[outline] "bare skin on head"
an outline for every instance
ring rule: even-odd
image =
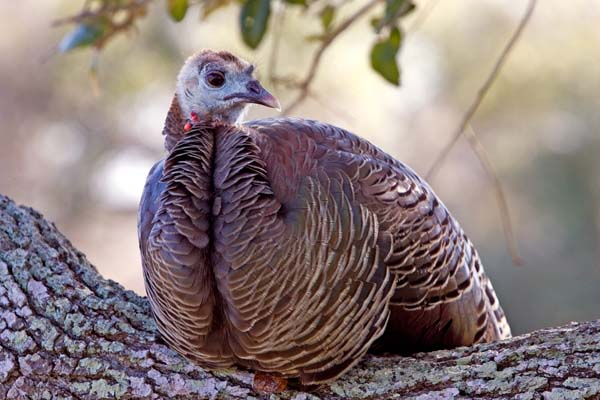
[[[279,109],[279,103],[275,97],[265,90],[253,75],[254,67],[249,63],[224,51],[219,52],[204,50],[190,57],[179,73],[176,92],[183,115],[194,121],[217,121],[227,123],[235,123],[241,120],[248,105],[253,103]]]

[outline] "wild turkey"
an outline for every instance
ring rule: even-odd
[[[332,381],[354,365],[370,348],[384,352],[410,353],[510,338],[510,330],[489,279],[485,275],[475,248],[435,194],[412,170],[362,138],[337,127],[313,120],[282,118],[236,123],[250,102],[277,108],[279,103],[253,77],[253,66],[229,53],[205,50],[187,60],[179,75],[176,92],[163,129],[168,156],[151,169],[140,205],[138,229],[146,288],[155,319],[166,342],[183,356],[212,369],[236,364],[282,377],[299,377],[304,385]]]

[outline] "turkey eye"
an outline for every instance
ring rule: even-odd
[[[225,82],[225,78],[223,73],[216,71],[214,71],[207,74],[206,79],[207,83],[211,86],[217,88],[223,86]]]

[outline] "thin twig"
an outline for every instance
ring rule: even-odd
[[[600,235],[600,193],[598,190],[599,186],[597,184],[593,186],[593,193],[594,207],[593,209],[595,226],[596,230],[596,239],[597,243],[596,248],[596,266],[600,271],[600,239],[599,241]],[[595,181],[591,183],[596,183]]]
[[[282,86],[287,89],[291,90],[293,89],[297,89],[301,84],[301,83],[296,77],[292,76],[275,76],[271,79],[273,80],[273,84],[277,86]]]
[[[319,94],[314,91],[309,91],[308,98],[312,99],[324,109],[335,115],[339,118],[343,120],[350,125],[354,125],[356,119],[349,113],[345,110],[340,107],[336,107],[336,103],[334,102],[327,101]]]
[[[280,47],[281,39],[281,34],[284,24],[285,15],[286,9],[286,5],[282,2],[280,2],[277,7],[273,24],[273,30],[272,35],[273,39],[271,51],[269,56],[268,69],[268,79],[272,86],[275,82],[276,70],[277,63],[279,56]]]
[[[95,49],[100,49],[112,38],[119,33],[133,28],[136,20],[146,7],[152,0],[133,0],[129,3],[113,6],[108,3],[103,3],[103,6],[96,11],[92,11],[88,8],[75,15],[52,22],[54,26],[59,26],[66,23],[78,23],[93,22],[101,17],[105,17],[108,28],[94,43]],[[116,22],[114,18],[119,12],[125,12],[123,21]],[[89,1],[86,6],[90,7]]]
[[[439,4],[439,0],[430,0],[422,9],[416,16],[414,20],[406,30],[405,35],[408,37],[414,32],[418,30],[429,16],[430,16],[434,8]]]
[[[324,53],[338,36],[349,28],[353,23],[366,14],[376,5],[383,0],[371,0],[364,5],[344,21],[335,29],[326,36],[321,43],[314,56],[305,79],[300,82],[299,87],[299,92],[295,99],[284,110],[282,114],[287,115],[293,111],[299,104],[303,102],[308,95],[310,87],[314,79],[322,57]]]
[[[429,171],[426,175],[426,179],[431,179],[435,174],[448,154],[460,137],[471,120],[488,91],[497,77],[508,56],[520,37],[522,32],[530,19],[536,4],[536,0],[530,0],[525,13],[522,18],[517,28],[497,60],[491,72],[482,86],[479,90],[475,99],[464,115],[458,127],[452,136],[451,140],[443,149],[432,165]]]
[[[102,15],[106,16],[110,16],[120,11],[133,11],[141,9],[151,2],[153,0],[136,0],[131,3],[113,6],[105,6],[97,11],[90,11],[86,8],[77,14],[56,20],[52,22],[52,26],[54,27],[70,23],[81,22],[88,19],[95,19]]]
[[[477,155],[488,176],[492,181],[494,187],[504,234],[508,250],[514,265],[523,265],[523,261],[519,254],[518,248],[510,216],[508,203],[499,177],[484,146],[482,144],[472,126],[468,124],[465,135],[472,148]]]

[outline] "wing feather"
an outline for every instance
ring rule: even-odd
[[[282,153],[306,153],[314,164],[303,170],[301,164],[294,167],[278,166],[270,178],[276,183],[297,182],[300,176],[316,169],[330,175],[345,175],[359,204],[377,216],[379,230],[390,234],[393,243],[390,253],[385,256],[385,263],[393,274],[397,284],[392,301],[390,322],[381,343],[385,350],[409,352],[462,345],[510,337],[510,329],[491,284],[484,272],[475,249],[458,224],[432,190],[415,172],[368,142],[342,129],[315,121],[292,119],[250,121],[248,125],[268,138],[265,148]],[[282,190],[280,195],[293,197],[289,190]],[[290,143],[294,143],[292,149],[282,149]],[[290,139],[290,135],[296,135],[295,141]]]

